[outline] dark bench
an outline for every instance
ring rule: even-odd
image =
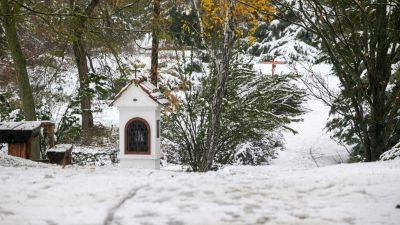
[[[71,144],[58,144],[53,147],[49,149],[48,149],[46,154],[48,158],[50,163],[53,163],[65,166],[66,165],[68,165],[72,163],[72,153],[73,145]]]

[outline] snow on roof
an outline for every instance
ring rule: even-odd
[[[13,143],[17,142],[19,143],[23,143],[28,141],[30,137],[34,137],[38,135],[40,131],[40,128],[44,126],[50,125],[55,126],[53,125],[55,124],[50,121],[32,121],[10,122],[1,122],[0,120],[0,143]]]
[[[22,122],[12,122],[9,124],[5,123],[1,123],[0,125],[0,129],[4,129],[3,128],[7,129],[7,128],[11,130],[34,130],[38,129],[41,125],[42,123],[39,121],[24,121]]]
[[[73,145],[71,144],[58,144],[53,147],[47,150],[47,152],[65,152],[72,149],[73,147]]]
[[[122,88],[120,92],[115,96],[113,100],[110,104],[110,106],[114,106],[113,105],[118,98],[121,97],[124,92],[128,89],[130,85],[134,84],[138,86],[152,99],[156,102],[161,105],[166,106],[170,104],[169,100],[164,96],[156,86],[151,83],[144,77],[139,77],[141,78],[136,78],[131,80],[126,86]]]
[[[35,130],[42,126],[43,125],[54,124],[53,122],[49,121],[30,121],[12,122],[1,122],[0,120],[0,130]]]

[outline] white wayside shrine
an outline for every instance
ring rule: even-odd
[[[169,101],[165,97],[159,90],[159,89],[144,78],[141,79],[132,79],[116,96],[109,106],[116,106],[119,112],[119,131],[120,151],[119,153],[120,165],[124,167],[132,167],[150,169],[160,169],[160,111],[162,107],[168,105]]]

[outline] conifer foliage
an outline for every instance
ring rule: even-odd
[[[295,24],[288,21],[295,20],[295,15],[288,10],[282,9],[282,11],[278,11],[273,15],[272,20],[260,20],[258,26],[253,35],[255,39],[247,51],[251,54],[261,58],[264,61],[271,61],[275,59],[288,62],[305,61],[313,62],[317,61],[320,55],[320,51],[318,48],[319,40],[316,35]]]
[[[332,103],[331,112],[335,117],[328,125],[329,129],[336,131],[336,137],[350,144],[355,144],[362,160],[369,161],[377,161],[381,154],[394,146],[398,142],[399,132],[400,88],[400,68],[398,64],[400,60],[400,41],[399,37],[400,23],[400,2],[391,0],[361,1],[332,0],[326,1],[311,0],[291,1],[295,3],[289,5],[288,1],[272,0],[280,11],[290,11],[296,19],[291,22],[316,35],[321,39],[321,49],[327,57],[329,63],[333,64],[334,72],[340,82],[340,93]]]
[[[272,76],[258,73],[254,70],[253,65],[249,59],[245,59],[241,54],[236,53],[230,63],[231,67],[222,106],[221,125],[218,135],[217,151],[213,159],[214,163],[213,168],[219,165],[232,164],[246,164],[257,165],[266,163],[275,156],[277,150],[282,149],[283,141],[279,132],[286,129],[295,132],[286,126],[291,122],[299,121],[298,116],[304,112],[301,104],[306,93],[290,82],[295,79],[294,75]],[[171,162],[189,165],[193,171],[199,171],[205,147],[206,135],[211,114],[212,95],[216,81],[216,75],[217,71],[213,64],[209,64],[209,68],[202,67],[202,61],[198,59],[193,59],[172,70],[176,79],[169,79],[168,83],[174,94],[179,100],[180,104],[175,112],[164,118],[164,135],[166,139],[163,143],[167,150],[166,158]]]

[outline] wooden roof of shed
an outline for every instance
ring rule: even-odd
[[[20,122],[0,122],[0,130],[34,130],[39,128],[43,125],[47,125],[51,124],[54,125],[54,123],[50,121],[22,121]]]
[[[54,125],[54,123],[50,121],[22,121],[20,122],[0,122],[0,142],[5,142],[9,143],[16,142],[24,142],[31,137],[33,137],[39,134],[41,126]]]

